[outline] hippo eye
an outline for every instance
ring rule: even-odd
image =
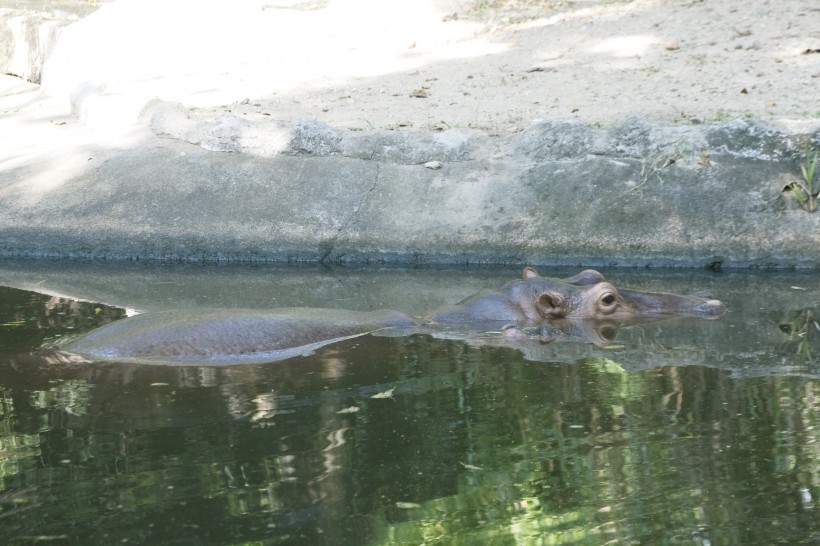
[[[602,297],[601,301],[603,305],[608,306],[615,304],[616,300],[616,298],[614,294],[608,293]]]

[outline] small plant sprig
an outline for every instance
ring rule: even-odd
[[[815,152],[810,158],[808,150],[806,150],[805,159],[801,166],[802,175],[803,179],[798,181],[792,181],[784,188],[792,193],[799,206],[809,212],[816,212],[818,204],[818,195],[820,191],[814,189],[813,187],[815,172],[818,160],[818,152]]]
[[[787,336],[786,347],[810,361],[814,361],[811,349],[812,342],[816,340],[817,333],[820,332],[820,324],[814,317],[813,310],[809,309],[805,309],[796,313],[792,321],[780,324],[778,328]]]

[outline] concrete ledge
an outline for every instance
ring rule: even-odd
[[[798,176],[803,150],[820,146],[820,132],[797,134],[758,122],[663,127],[635,118],[609,131],[570,122],[541,122],[514,136],[495,137],[459,129],[436,134],[381,131],[362,133],[338,130],[311,120],[291,128],[226,118],[224,122],[190,123],[177,105],[152,104],[143,118],[147,125],[139,144],[122,150],[104,149],[76,175],[42,191],[20,184],[45,166],[30,165],[0,173],[0,256],[74,257],[128,260],[279,262],[513,263],[598,266],[820,268],[820,215],[801,210],[782,190],[789,179]]]

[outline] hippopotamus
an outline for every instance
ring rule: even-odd
[[[595,270],[587,270],[566,279],[542,278],[532,267],[523,269],[523,278],[506,284],[498,290],[479,293],[456,304],[432,310],[418,319],[397,311],[354,311],[312,308],[284,308],[265,310],[222,309],[208,310],[176,310],[151,312],[114,322],[61,344],[60,350],[91,360],[126,360],[173,363],[223,364],[268,362],[310,353],[319,347],[354,337],[386,330],[404,333],[456,326],[475,330],[525,328],[548,322],[590,320],[619,325],[641,320],[654,320],[679,315],[715,318],[724,312],[724,304],[703,293],[689,296],[618,289]],[[504,338],[514,340],[521,338],[523,334],[507,331]]]
[[[396,311],[351,311],[339,309],[304,308],[278,308],[270,310],[237,309],[171,310],[144,313],[108,324],[61,344],[60,351],[94,360],[107,360],[193,364],[229,364],[271,362],[308,354],[323,346],[388,328],[404,329],[412,327],[417,323],[409,316]]]
[[[704,293],[688,296],[623,289],[618,289],[606,280],[600,272],[589,269],[567,279],[542,278],[531,266],[523,269],[523,278],[505,284],[500,290],[484,292],[471,296],[457,304],[433,310],[426,315],[429,320],[439,323],[511,323],[521,326],[532,326],[551,319],[589,319],[627,322],[645,319],[655,319],[680,315],[713,318],[720,316],[726,310],[721,302]]]

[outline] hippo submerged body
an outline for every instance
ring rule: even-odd
[[[63,343],[59,350],[91,360],[118,360],[189,364],[224,364],[270,362],[307,354],[322,346],[385,329],[409,332],[422,323],[427,330],[455,325],[477,331],[510,327],[516,329],[549,323],[559,325],[574,321],[604,321],[615,326],[646,320],[655,320],[681,315],[715,318],[724,312],[724,304],[703,294],[690,296],[617,289],[597,271],[587,270],[567,279],[542,278],[533,268],[524,268],[523,278],[506,284],[500,290],[479,293],[456,304],[431,311],[418,321],[398,311],[351,311],[336,309],[285,308],[269,310],[176,310],[147,313],[112,323]],[[527,336],[521,329],[516,334],[505,336],[512,341]]]
[[[223,365],[228,364],[270,362],[307,354],[323,346],[388,328],[406,329],[416,325],[411,317],[395,311],[358,312],[338,309],[281,308],[269,311],[238,309],[174,310],[145,313],[108,324],[63,344],[59,349],[94,360],[122,360],[166,363]]]

